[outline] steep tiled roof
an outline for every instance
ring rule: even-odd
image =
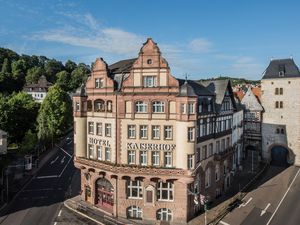
[[[131,71],[130,70],[133,64],[136,60],[138,58],[132,58],[134,59],[130,59],[122,60],[110,65],[109,67],[108,65],[108,69],[109,69],[111,74],[127,73]]]
[[[43,74],[39,79],[37,83],[28,84],[25,86],[24,87],[24,91],[48,91],[49,87],[53,85],[52,83],[47,81],[45,76]]]
[[[298,68],[294,61],[295,60],[288,58],[290,59],[279,59],[271,60],[269,65],[265,71],[263,75],[262,79],[279,78],[286,77],[300,77],[300,73]],[[280,72],[283,72],[283,74],[280,74]]]
[[[179,97],[180,96],[212,96],[215,94],[212,92],[201,84],[195,81],[189,80],[176,79],[179,81],[180,89]]]

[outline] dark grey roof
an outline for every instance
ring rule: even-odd
[[[109,68],[111,74],[112,74],[129,73],[131,69],[133,64],[136,60],[138,58],[134,58],[132,59],[128,59],[119,61],[109,66],[108,65],[108,70]]]
[[[212,96],[215,95],[201,84],[195,81],[189,80],[176,79],[179,81],[180,88],[179,92],[179,96]]]
[[[37,83],[33,83],[25,85],[24,87],[24,91],[30,92],[33,91],[37,92],[41,91],[45,92],[43,91],[48,91],[49,87],[51,87],[53,84],[52,83],[47,81],[46,77],[43,74],[39,79]]]
[[[289,58],[287,59],[279,59],[271,60],[269,65],[265,71],[262,79],[276,78],[293,77],[300,77],[300,73],[298,68],[293,59]],[[280,75],[279,72],[282,71],[285,73],[282,75]]]
[[[86,93],[86,88],[84,83],[78,88],[77,88],[73,96],[81,96],[82,97],[87,96]]]

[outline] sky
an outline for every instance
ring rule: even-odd
[[[19,54],[40,55],[59,60],[64,62],[69,59],[78,63],[83,62],[90,65],[98,57],[102,57],[109,64],[125,59],[137,57],[139,50],[149,36],[158,44],[164,58],[168,61],[172,75],[178,78],[184,78],[186,73],[190,79],[197,79],[223,76],[240,77],[254,80],[260,78],[272,58],[287,58],[292,57],[300,66],[300,15],[299,11],[300,1],[294,0],[250,0],[154,0],[150,1],[142,0],[79,0],[75,1],[63,0],[0,0],[0,47],[10,48]]]

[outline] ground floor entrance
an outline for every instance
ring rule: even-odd
[[[95,205],[100,208],[106,211],[111,213],[113,212],[114,198],[114,189],[112,185],[108,180],[104,178],[101,178],[96,181],[95,192]]]
[[[284,166],[282,167],[288,166],[287,160],[288,158],[288,150],[284,147],[280,146],[276,146],[271,149],[271,164],[277,166]]]

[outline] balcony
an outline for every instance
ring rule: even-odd
[[[220,161],[226,158],[230,155],[233,154],[233,149],[235,149],[231,146],[227,148],[224,150],[224,151],[214,155],[214,160],[219,161]]]

